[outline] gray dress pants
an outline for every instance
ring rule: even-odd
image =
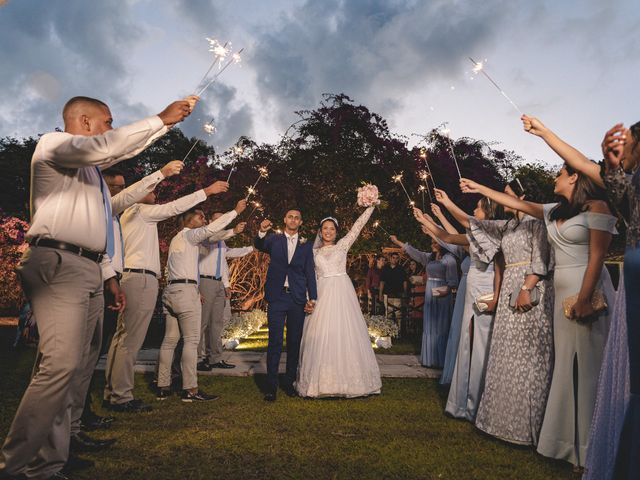
[[[127,302],[125,310],[119,315],[117,327],[109,350],[105,374],[106,376],[104,399],[113,404],[121,404],[133,400],[134,376],[134,369],[137,356],[144,340],[155,309],[158,292],[158,279],[151,275],[131,272],[124,272],[120,285],[126,296]]]
[[[25,254],[18,269],[24,290],[31,303],[38,327],[40,338],[38,348],[39,364],[24,394],[4,444],[0,461],[0,474],[18,475],[23,473],[28,478],[45,479],[60,471],[68,459],[72,405],[83,403],[95,361],[89,352],[104,305],[101,270],[97,263],[71,253],[45,247],[32,247]]]
[[[222,349],[221,334],[224,327],[225,319],[224,313],[226,301],[225,289],[222,281],[204,278],[201,278],[200,287],[200,291],[203,298],[201,326],[201,333],[198,351],[198,360],[207,360],[212,364],[222,361]]]

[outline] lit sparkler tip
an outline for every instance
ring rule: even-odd
[[[373,224],[373,227],[376,228],[380,225],[380,222],[379,221],[375,221]]]
[[[256,192],[256,190],[252,187],[250,186],[247,188],[247,192],[250,194],[255,194]]]
[[[424,147],[420,149],[420,155],[419,153],[420,158],[425,159],[427,158],[427,151]]]
[[[408,203],[410,203],[410,206],[413,206],[411,207],[415,206],[415,201],[412,200]]]
[[[418,188],[419,191],[425,191],[426,189],[427,188],[423,185],[419,185]]]
[[[232,55],[233,62],[237,64],[241,62],[242,58],[241,60],[240,52],[237,52]]]
[[[203,126],[203,130],[208,134],[210,135],[214,133],[215,133],[216,129],[215,125],[212,123],[208,123]]]
[[[396,182],[401,182],[402,180],[403,174],[398,174],[393,176],[392,177],[393,181]]]
[[[266,178],[268,177],[269,173],[266,167],[263,166],[258,168],[258,171],[261,177]]]

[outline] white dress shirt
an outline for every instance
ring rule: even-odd
[[[106,247],[106,221],[101,188],[102,180],[95,167],[105,169],[140,152],[165,132],[166,128],[159,117],[153,116],[126,126],[117,128],[100,135],[90,136],[74,135],[64,132],[54,132],[43,135],[36,146],[31,162],[31,226],[26,235],[27,240],[37,237],[49,238],[70,243],[95,252],[103,252]]]
[[[203,189],[174,201],[160,205],[136,204],[126,210],[120,217],[125,249],[125,268],[145,269],[160,274],[160,265],[159,244],[157,228],[157,223],[182,213],[202,202],[207,198]]]
[[[148,193],[152,192],[155,188],[166,176],[159,170],[147,176],[111,197],[112,209],[113,217],[112,218],[114,234],[114,255],[112,259],[107,256],[108,262],[101,264],[103,272],[103,280],[106,280],[117,275],[123,273],[124,263],[124,253],[122,233],[118,216],[126,209],[143,199]]]
[[[167,276],[168,280],[187,279],[194,280],[199,283],[199,248],[201,243],[205,241],[213,234],[221,230],[233,220],[237,215],[237,211],[233,210],[224,214],[217,219],[205,226],[195,229],[185,228],[173,237],[170,244],[167,265]]]
[[[220,270],[220,274],[221,280],[226,288],[230,288],[228,258],[240,258],[254,251],[252,246],[237,248],[228,248],[224,240],[216,240],[210,238],[201,244],[200,249],[200,261],[199,265],[200,271],[200,275],[215,276],[218,269],[218,241],[221,243],[221,252],[220,257],[221,261]]]

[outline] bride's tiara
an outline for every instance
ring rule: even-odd
[[[321,220],[320,225],[322,225],[325,221],[330,220],[334,222],[336,226],[339,226],[339,224],[336,218],[329,216],[330,217],[326,217]]]

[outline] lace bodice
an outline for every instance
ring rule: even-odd
[[[317,278],[324,278],[346,274],[346,263],[348,251],[359,235],[362,229],[369,219],[375,207],[368,207],[356,221],[348,233],[335,244],[330,246],[325,246],[320,248],[314,249],[314,256]]]

